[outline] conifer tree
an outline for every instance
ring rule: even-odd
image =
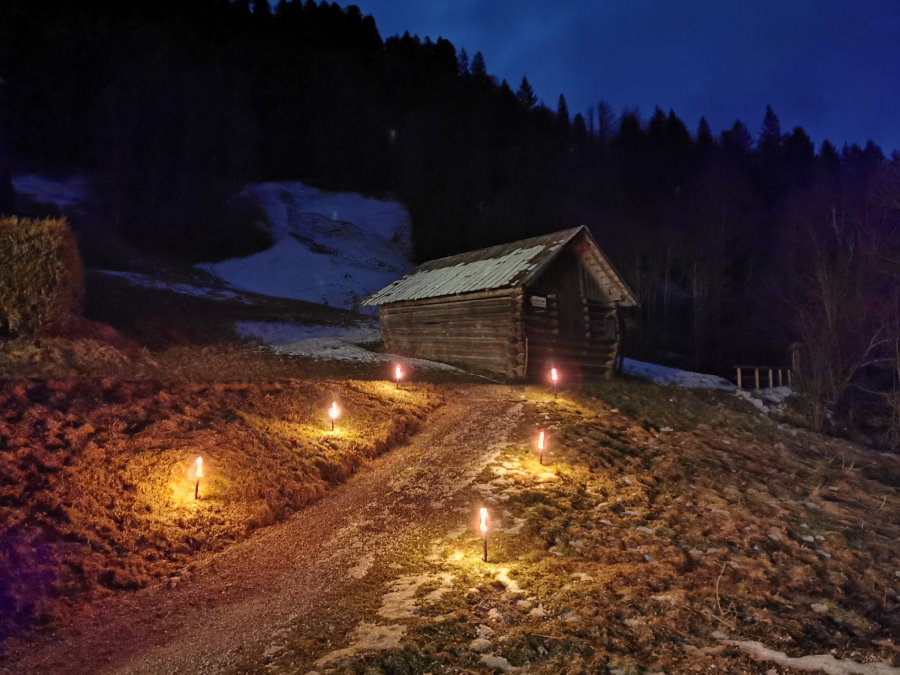
[[[782,144],[782,134],[779,119],[772,109],[771,106],[767,105],[765,115],[760,130],[757,147],[764,152],[770,152],[778,150]]]
[[[558,100],[556,116],[558,125],[565,128],[568,128],[570,123],[569,112],[566,100],[563,94],[561,93]]]
[[[483,54],[477,50],[471,61],[471,74],[478,79],[487,79],[488,76],[485,62]]]
[[[530,109],[536,104],[538,100],[526,76],[523,76],[516,94],[518,99],[525,107]]]
[[[457,57],[460,75],[468,75],[470,71],[469,60],[467,52],[464,48],[460,48]]]

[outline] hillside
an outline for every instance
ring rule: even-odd
[[[43,669],[87,673],[102,663],[113,671],[167,672],[190,659],[201,671],[334,672],[498,672],[519,668],[538,673],[746,672],[887,674],[897,672],[900,596],[896,543],[900,534],[900,464],[896,459],[773,421],[727,391],[665,387],[627,378],[558,398],[535,388],[461,385],[440,390],[446,403],[409,443],[367,464],[346,486],[329,492],[302,515],[211,557],[201,557],[176,582],[151,585],[133,598],[114,596],[11,648],[0,670]],[[475,516],[480,505],[490,509],[489,560],[484,562]],[[534,434],[547,429],[550,443],[542,465],[534,454]],[[243,490],[253,493],[257,474],[248,473]],[[241,393],[227,386],[219,397]]]

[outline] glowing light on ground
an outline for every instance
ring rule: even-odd
[[[396,364],[395,367],[394,374],[397,388],[400,389],[400,382],[403,376],[403,370],[400,364]]]
[[[335,427],[335,420],[341,415],[341,411],[336,401],[333,401],[328,411],[328,414],[331,420],[331,430],[334,431]]]
[[[545,431],[541,430],[538,437],[537,444],[537,449],[539,454],[540,462],[542,465],[543,458],[543,454],[545,447]]]
[[[556,367],[552,367],[550,373],[550,379],[551,379],[554,392],[554,399],[557,395],[557,387],[559,379],[559,373]]]
[[[483,542],[483,559],[486,563],[488,559],[488,546],[487,542],[488,524],[488,511],[486,507],[480,507],[480,520],[479,527]]]
[[[195,487],[195,491],[194,498],[199,500],[199,489],[200,479],[204,476],[203,467],[203,461],[202,457],[198,456],[195,461],[193,467],[194,475],[196,479]]]

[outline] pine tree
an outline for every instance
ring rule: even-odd
[[[468,75],[470,71],[469,68],[469,60],[467,52],[464,48],[460,48],[457,57],[459,68],[459,75]]]
[[[526,76],[523,76],[516,94],[518,99],[526,108],[530,109],[536,104],[538,100]]]
[[[471,74],[478,79],[487,79],[488,76],[485,62],[483,54],[477,50],[471,61]]]
[[[765,114],[759,134],[757,146],[763,155],[771,159],[775,157],[782,146],[783,140],[779,119],[770,106],[767,105]]]
[[[559,97],[556,115],[558,125],[562,127],[568,128],[570,123],[569,112],[566,100],[562,92]]]
[[[709,124],[705,117],[701,115],[696,135],[696,141],[697,145],[706,147],[713,145],[713,139],[711,129]]]
[[[737,154],[747,154],[752,146],[752,138],[748,129],[740,120],[736,120],[731,129],[722,132],[721,137],[723,147]]]

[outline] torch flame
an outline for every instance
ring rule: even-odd
[[[395,367],[395,379],[399,381],[401,379],[403,375],[403,371],[401,365],[397,364]]]
[[[332,402],[328,412],[329,416],[332,420],[336,419],[340,414],[340,410],[336,402]]]
[[[551,368],[551,380],[552,380],[554,384],[558,381],[559,377],[557,369],[554,367],[555,368]]]
[[[543,451],[545,446],[544,447],[545,439],[545,433],[542,429],[539,434],[537,448],[539,451]]]
[[[480,530],[482,534],[486,533],[488,528],[487,524],[488,512],[487,508],[481,506],[480,511]]]
[[[203,462],[202,457],[198,456],[194,464],[194,472],[197,479],[203,477]]]

